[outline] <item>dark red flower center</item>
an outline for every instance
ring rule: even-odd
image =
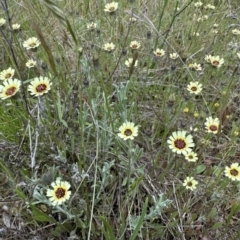
[[[12,75],[13,74],[9,73],[5,75],[5,79],[6,77],[7,79],[12,77]]]
[[[238,176],[239,172],[235,169],[231,169],[230,172],[230,174],[234,176]]]
[[[8,88],[5,94],[8,95],[6,96],[13,95],[15,93],[16,89],[15,87],[10,87],[12,88]]]
[[[124,132],[124,135],[129,136],[133,135],[132,134],[132,131],[130,129],[126,129]]]
[[[197,87],[194,86],[190,89],[193,91],[197,91]]]
[[[215,66],[218,66],[220,64],[219,61],[214,61],[211,63]]]
[[[29,47],[33,48],[36,47],[37,44],[34,42],[32,43],[31,44],[30,42]]]
[[[115,7],[112,6],[111,8],[110,6],[108,10],[111,12],[115,10]]]
[[[36,88],[37,93],[38,92],[42,92],[46,90],[47,88],[46,84],[39,84]]]
[[[55,196],[59,199],[64,197],[66,192],[66,190],[62,188],[58,188],[55,192]]]
[[[210,130],[214,132],[215,131],[217,131],[218,127],[216,125],[212,125],[208,128],[210,128]]]
[[[190,180],[187,184],[187,186],[191,187],[193,185],[191,181]]]
[[[176,139],[174,142],[175,147],[179,149],[184,149],[186,146],[186,142],[182,139]]]

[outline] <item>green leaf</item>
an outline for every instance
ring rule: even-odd
[[[206,166],[202,164],[202,165],[197,166],[197,174],[199,174],[205,171],[206,167]]]
[[[146,212],[148,204],[148,199],[147,197],[143,207],[142,213],[139,219],[135,229],[134,230],[132,236],[131,235],[130,240],[134,240],[137,236],[140,229],[143,223],[145,215],[146,215]]]
[[[212,229],[218,229],[222,227],[222,222],[219,222],[215,223],[212,227]]]
[[[24,194],[22,190],[17,188],[16,190],[15,188],[15,192],[19,195],[18,196],[24,200],[25,202],[27,200],[27,196]]]
[[[44,213],[39,209],[33,205],[31,204],[30,203],[31,210],[32,208],[32,213],[33,217],[36,221],[45,222],[56,223],[56,220],[50,217]]]
[[[229,225],[233,215],[240,211],[240,204],[236,203],[234,203],[229,214],[226,222],[227,226]]]
[[[103,228],[101,228],[106,240],[114,240],[116,239],[114,235],[113,231],[111,227],[107,221],[104,217],[100,217],[100,218],[103,222],[106,229],[106,230]]]

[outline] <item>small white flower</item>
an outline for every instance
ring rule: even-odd
[[[177,59],[179,56],[179,54],[175,53],[170,53],[170,58],[173,59]]]
[[[4,25],[6,21],[5,19],[1,18],[0,19],[0,27]]]
[[[12,30],[14,30],[15,31],[20,29],[20,24],[12,24]]]
[[[134,58],[129,58],[129,59],[125,61],[125,65],[128,67],[130,67],[132,65],[133,59]],[[136,60],[134,66],[135,67],[137,67],[138,61],[139,60]]]
[[[26,66],[29,68],[35,67],[36,65],[36,61],[35,61],[32,59],[31,59],[26,62]]]

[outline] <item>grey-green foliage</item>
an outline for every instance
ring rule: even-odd
[[[152,196],[152,197],[154,201],[154,206],[151,207],[149,213],[145,216],[145,220],[152,220],[160,216],[161,213],[163,209],[169,206],[172,202],[173,201],[168,199],[164,200],[164,194],[160,194],[159,196],[160,197],[156,199],[155,196]]]

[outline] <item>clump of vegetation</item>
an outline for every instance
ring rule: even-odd
[[[240,154],[239,143],[239,75],[240,47],[239,8],[234,1],[176,1],[172,0],[156,1],[121,1],[115,2],[76,0],[63,1],[41,0],[25,1],[3,0],[1,4],[0,27],[1,54],[0,83],[0,115],[1,119],[0,130],[0,164],[1,216],[0,239],[104,239],[108,240],[161,239],[240,239],[239,222],[239,196],[240,166],[237,160]]]

